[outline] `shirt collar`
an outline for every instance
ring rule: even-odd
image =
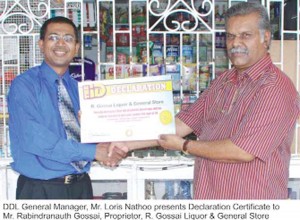
[[[253,80],[257,80],[265,71],[272,63],[272,61],[269,53],[268,52],[265,56],[256,63],[243,72],[242,73],[238,73],[237,69],[234,67],[230,72],[229,77],[227,77],[227,82],[231,82],[234,84],[238,84],[244,80],[248,78],[250,78]]]
[[[44,60],[41,65],[41,67],[42,77],[44,78],[51,83],[56,83],[56,82],[60,77]],[[62,77],[64,81],[64,82],[68,83],[71,79],[71,77],[69,73],[69,69],[67,69],[67,70]]]
[[[248,69],[245,71],[245,75],[246,74],[254,80],[256,80],[261,77],[261,75],[270,67],[268,66],[272,64],[272,61],[269,53],[268,52],[265,56],[252,66]]]

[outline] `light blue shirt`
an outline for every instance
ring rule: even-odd
[[[11,85],[8,96],[9,127],[11,146],[11,152],[13,159],[11,166],[16,171],[28,177],[39,179],[49,179],[59,177],[77,172],[70,162],[83,160],[92,161],[95,155],[96,144],[84,144],[71,140],[67,140],[63,125],[58,108],[57,85],[56,81],[59,77],[53,69],[44,62],[39,66],[34,67],[14,79]],[[76,80],[72,79],[67,71],[63,77],[64,82],[73,103],[75,112],[79,111],[78,85]],[[89,171],[90,167],[90,163],[84,167],[83,173]]]

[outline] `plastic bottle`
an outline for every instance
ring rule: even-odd
[[[146,199],[149,200],[154,200],[156,199],[156,195],[154,185],[154,181],[150,181],[147,183],[146,190]]]
[[[165,181],[165,193],[162,198],[162,199],[166,200],[170,200],[174,199],[174,181]]]
[[[178,200],[182,199],[187,200],[192,199],[191,194],[190,185],[191,187],[190,181],[186,180],[182,180],[177,183],[177,194],[175,195],[175,199],[179,199]]]
[[[191,185],[190,181],[186,180],[181,180],[183,181],[180,181],[181,194],[181,198],[184,199],[192,199],[191,194]]]

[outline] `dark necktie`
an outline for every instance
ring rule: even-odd
[[[76,118],[73,105],[70,97],[64,85],[62,78],[61,78],[57,81],[58,83],[58,104],[59,110],[64,126],[67,136],[68,139],[72,139],[76,141],[80,142],[80,128]],[[87,161],[76,161],[71,163],[71,164],[76,170],[80,172],[87,163]]]

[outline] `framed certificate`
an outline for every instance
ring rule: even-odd
[[[157,139],[160,134],[175,134],[174,106],[173,102],[172,85],[171,76],[166,75],[162,76],[158,76],[98,81],[89,81],[79,82],[79,91],[81,114],[81,143],[92,143],[118,141],[141,140],[146,140]]]

